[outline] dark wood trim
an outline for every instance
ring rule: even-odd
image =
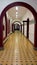
[[[10,21],[7,17],[7,36],[10,32]]]
[[[23,20],[23,36],[24,34],[24,28],[25,30],[24,25],[25,22]]]
[[[32,41],[30,41],[24,34],[24,36],[34,47],[34,43],[33,45]]]
[[[6,38],[7,36],[10,32],[10,21],[7,17],[6,13],[5,12],[5,16],[6,26]]]
[[[3,16],[7,10],[11,8],[11,7],[18,6],[22,6],[28,8],[33,14],[33,15],[37,15],[34,13],[36,13],[35,9],[30,5],[24,2],[16,2],[12,3],[6,6],[2,12],[1,15]],[[34,16],[34,17],[35,17],[36,16]]]
[[[21,27],[21,34],[22,32],[22,24],[20,25]]]
[[[27,20],[27,37],[29,40],[29,17]]]
[[[2,45],[3,41],[3,22],[2,23],[1,21],[3,21],[3,18],[2,20],[1,17],[0,18],[0,50],[3,49],[3,43]]]
[[[34,36],[34,48],[37,49],[37,14],[36,16],[36,20],[35,25]]]
[[[14,24],[12,22],[12,32],[14,32]]]
[[[13,23],[12,25],[12,33],[13,31]]]
[[[6,38],[7,36],[7,16],[5,12],[5,16],[6,26]]]

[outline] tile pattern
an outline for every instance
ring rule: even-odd
[[[34,49],[32,45],[25,37],[26,36],[22,36],[24,35],[22,34],[18,31],[16,31],[16,32],[10,35],[5,45],[4,46],[4,50],[0,51],[0,65],[37,65],[37,51],[35,50]]]

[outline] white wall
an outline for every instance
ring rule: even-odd
[[[27,9],[27,11],[25,15],[23,16],[22,20],[27,20],[29,18],[30,21],[34,19],[34,18],[31,12]]]
[[[35,24],[30,24],[29,27],[29,39],[34,45],[34,30]]]
[[[0,15],[1,13],[5,7],[11,3],[18,1],[25,2],[31,5],[36,11],[37,13],[37,0],[0,0]]]
[[[29,25],[29,39],[34,45],[34,25],[35,25],[34,21],[35,23],[34,18],[31,12],[28,10],[26,14],[24,16],[22,20],[27,20],[28,17],[30,22]],[[27,24],[25,23],[26,24],[24,28],[25,28],[24,31],[25,31],[24,35],[27,36]]]
[[[34,31],[35,23],[31,24],[29,24],[29,39],[34,45]],[[27,36],[27,25],[25,25],[24,28],[24,33],[25,31],[24,35]]]
[[[10,33],[12,33],[12,19],[10,19]]]
[[[5,17],[3,17],[3,23],[4,27],[3,34],[3,40],[6,36],[6,26]]]

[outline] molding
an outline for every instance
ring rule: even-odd
[[[29,42],[33,45],[34,45],[28,38],[24,35]]]
[[[8,39],[8,37],[6,37],[6,38],[3,42],[4,45]]]
[[[33,45],[33,49],[36,50],[37,50],[37,47],[34,47],[34,44],[24,35],[29,42]]]
[[[37,52],[37,47],[35,48],[34,46],[34,50],[36,50]]]
[[[0,50],[4,50],[4,47],[0,47]]]
[[[29,39],[28,39],[31,44],[34,45]]]
[[[5,44],[9,37],[12,33],[13,32],[9,33],[8,35],[3,42],[3,44]]]

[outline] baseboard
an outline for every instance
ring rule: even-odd
[[[4,50],[4,47],[0,47],[0,50]]]
[[[28,39],[30,43],[34,46],[34,44]],[[36,49],[37,51],[37,48],[33,47],[35,51]],[[28,38],[26,37],[25,35],[26,39]]]
[[[34,47],[34,50],[37,50],[37,48]]]
[[[3,42],[4,45],[8,39],[8,36]]]
[[[34,45],[28,38],[24,35],[27,40],[33,45]]]
[[[28,39],[31,44],[34,45],[29,39]]]
[[[9,37],[12,33],[13,32],[9,33],[8,35],[3,42],[3,44],[5,44]]]

